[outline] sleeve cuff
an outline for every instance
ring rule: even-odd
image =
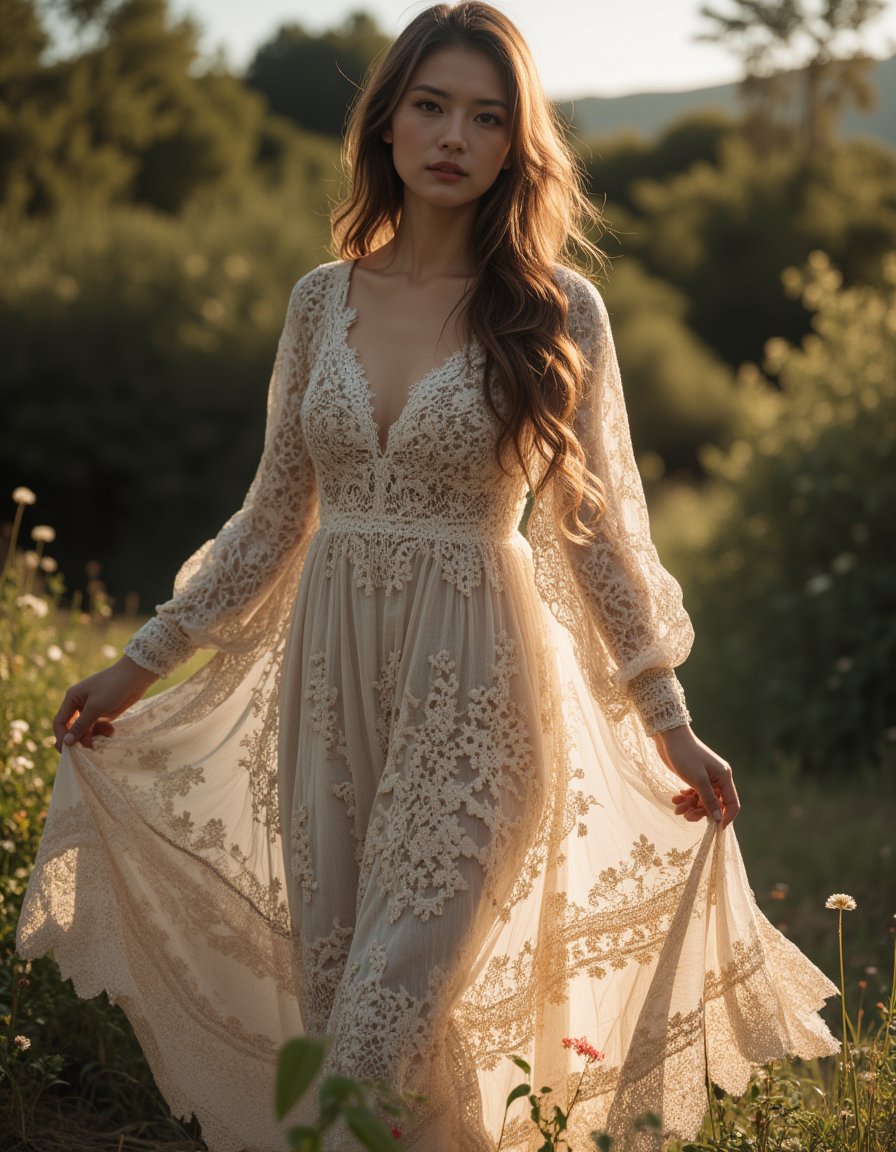
[[[137,664],[163,678],[168,676],[198,649],[173,621],[157,615],[151,619],[131,637],[125,646],[124,653]]]
[[[664,668],[650,668],[633,678],[628,685],[629,697],[640,717],[648,734],[652,735],[690,722],[691,718],[687,708],[683,687],[672,669]]]

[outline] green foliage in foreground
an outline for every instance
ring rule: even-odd
[[[896,765],[896,557],[892,545],[893,509],[896,505],[896,255],[885,263],[886,288],[846,287],[824,254],[816,253],[803,271],[789,270],[785,286],[813,312],[813,333],[798,347],[776,339],[766,345],[765,372],[778,378],[776,388],[752,365],[741,371],[742,407],[732,447],[703,454],[712,484],[695,500],[686,492],[667,502],[657,518],[659,546],[683,584],[694,612],[698,642],[683,671],[703,728],[735,764],[794,761],[820,774],[854,776],[860,764]]]

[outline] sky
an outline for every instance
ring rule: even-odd
[[[497,0],[497,4],[517,23],[533,47],[546,90],[555,99],[589,95],[614,96],[635,92],[678,91],[739,80],[739,64],[729,52],[717,45],[695,42],[695,36],[708,25],[699,15],[701,0]],[[283,23],[298,22],[312,32],[335,26],[353,11],[364,10],[374,15],[387,34],[394,35],[430,0],[219,0],[171,0],[170,10],[177,15],[192,15],[203,30],[201,49],[207,56],[222,48],[231,68],[242,69],[258,47]],[[890,0],[882,17],[871,26],[864,44],[878,57],[896,54],[896,4]],[[726,0],[715,0],[712,6],[727,10]]]

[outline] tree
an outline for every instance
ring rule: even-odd
[[[372,60],[390,42],[371,16],[355,12],[338,28],[315,35],[309,33],[298,23],[283,25],[273,38],[259,48],[247,71],[246,84],[265,94],[272,109],[310,131],[336,136],[342,133],[347,111]]]
[[[754,139],[764,151],[780,143],[782,136],[794,138],[807,158],[811,158],[834,141],[838,117],[849,103],[864,109],[873,106],[874,93],[867,79],[872,57],[861,48],[861,36],[867,26],[884,11],[884,0],[820,0],[811,8],[808,0],[729,0],[734,9],[726,12],[704,4],[699,13],[715,25],[696,39],[730,45],[745,67],[744,93]],[[782,132],[779,111],[794,104],[799,108],[797,128]]]
[[[170,213],[177,212],[201,190],[245,176],[260,159],[269,139],[265,101],[236,78],[215,70],[197,74],[197,27],[189,20],[171,21],[166,0],[122,0],[116,4],[70,0],[43,5],[54,20],[90,29],[89,46],[47,63],[44,50],[51,42],[33,1],[0,0],[0,33],[0,70],[0,202],[12,212],[31,216],[52,213],[71,200],[105,203],[134,200]]]
[[[765,340],[772,334],[798,341],[807,329],[808,315],[799,300],[785,298],[780,291],[780,274],[786,265],[802,263],[814,248],[825,249],[842,269],[847,282],[880,283],[881,253],[896,246],[896,208],[892,193],[896,176],[896,153],[863,140],[833,148],[821,163],[809,166],[793,153],[780,152],[761,162],[744,142],[731,137],[723,142],[718,164],[699,162],[686,172],[661,180],[638,180],[631,198],[638,216],[627,225],[626,250],[637,252],[650,272],[682,290],[690,303],[686,319],[696,334],[734,368],[745,359],[759,360]]]

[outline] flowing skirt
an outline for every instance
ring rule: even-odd
[[[732,1094],[744,1090],[753,1066],[790,1054],[810,1057],[838,1050],[816,1011],[837,989],[756,909],[733,831],[677,818],[668,799],[679,785],[634,721],[624,744],[589,692],[571,642],[536,593],[530,549],[523,539],[492,550],[475,587],[452,581],[437,547],[401,555],[402,580],[377,572],[349,533],[320,530],[310,544],[293,610],[258,660],[219,655],[189,680],[139,704],[119,720],[114,737],[63,750],[44,834],[17,932],[22,957],[52,952],[82,997],[106,992],[128,1013],[161,1090],[176,1115],[196,1114],[212,1152],[280,1152],[287,1144],[272,1107],[277,1048],[298,1032],[328,1034],[327,1069],[426,1095],[401,1143],[416,1150],[494,1152],[508,1094],[522,1076],[506,1056],[522,1055],[563,1107],[578,1084],[583,1062],[561,1039],[584,1036],[607,1056],[588,1068],[572,1118],[570,1144],[587,1148],[591,1130],[610,1130],[621,1149],[657,1148],[659,1137],[635,1126],[646,1110],[659,1114],[666,1131],[693,1136],[704,1113],[706,1072]],[[537,1147],[524,1100],[510,1110],[501,1152]],[[332,1149],[355,1147],[347,1133],[333,1135]]]

